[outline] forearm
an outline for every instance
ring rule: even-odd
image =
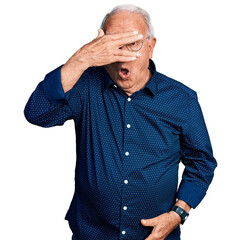
[[[35,90],[31,95],[25,107],[24,112],[26,118],[30,123],[44,127],[49,127],[57,125],[62,125],[68,119],[72,118],[72,112],[69,106],[66,102],[66,96],[63,91],[60,78],[60,72],[61,66],[46,75],[44,81],[40,82]]]
[[[32,124],[44,127],[49,127],[59,125],[63,125],[66,120],[67,119],[71,118],[72,114],[70,110],[68,105],[62,104],[58,104],[58,105],[51,103],[47,97],[45,92],[43,88],[43,82],[41,82],[36,89],[32,94],[27,103],[24,110],[24,114],[27,120]]]
[[[207,129],[202,112],[197,96],[196,92],[194,92],[189,100],[189,113],[188,118],[185,123],[182,127],[181,142],[181,153],[180,160],[186,166],[183,172],[182,179],[177,194],[177,198],[182,200],[189,204],[192,208],[196,208],[205,196],[208,188],[212,180],[214,175],[214,171],[217,165],[216,160],[213,155],[212,148]]]
[[[64,93],[65,93],[71,89],[73,88],[73,87],[84,72],[88,67],[88,66],[84,61],[84,59],[82,60],[77,61],[70,59],[62,66],[61,71],[61,82],[63,87]]]

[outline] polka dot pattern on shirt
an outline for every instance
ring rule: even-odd
[[[176,196],[185,201],[193,207],[197,206],[205,195],[212,178],[216,164],[201,109],[197,99],[196,92],[184,85],[160,73],[156,72],[154,63],[150,61],[150,70],[154,75],[144,88],[129,96],[117,85],[110,78],[104,67],[95,67],[87,69],[72,90],[64,94],[60,80],[60,67],[45,76],[45,80],[39,84],[29,100],[25,108],[25,116],[29,122],[44,127],[63,125],[66,120],[71,119],[75,121],[77,156],[75,178],[75,193],[66,217],[77,240],[100,239],[116,240],[121,239],[146,239],[153,229],[141,225],[139,220],[152,218],[169,211],[175,203]],[[181,184],[178,189],[178,168],[180,160],[186,165]],[[180,240],[180,229],[176,228],[165,240]]]

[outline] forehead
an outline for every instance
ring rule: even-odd
[[[118,12],[108,18],[105,24],[105,30],[106,34],[118,33],[132,31],[136,30],[140,33],[143,33],[147,31],[147,27],[143,17],[140,14],[128,12],[126,11],[121,11],[119,12]]]

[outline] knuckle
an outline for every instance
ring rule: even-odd
[[[102,44],[106,44],[107,40],[105,37],[106,36],[104,36],[100,38],[100,40]]]

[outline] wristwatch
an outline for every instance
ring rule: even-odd
[[[183,225],[186,220],[187,219],[189,215],[185,210],[178,206],[175,206],[170,210],[176,212],[181,218],[181,224]]]

